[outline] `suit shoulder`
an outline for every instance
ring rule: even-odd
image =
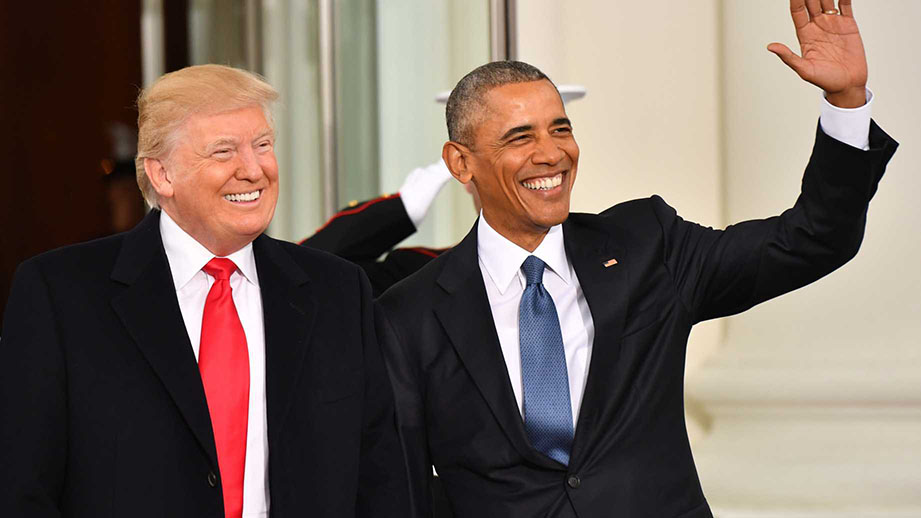
[[[303,246],[295,243],[269,238],[284,250],[300,265],[307,268],[321,268],[325,271],[340,271],[352,273],[360,269],[357,265],[330,253],[319,249]]]
[[[676,212],[659,195],[653,195],[649,197],[631,200],[619,203],[597,214],[574,213],[569,216],[572,223],[591,227],[603,230],[615,227],[630,235],[647,235],[651,232],[658,233],[661,229],[663,221],[676,216]]]
[[[661,211],[670,209],[673,210],[659,195],[654,195],[650,197],[635,199],[619,203],[601,212],[598,216],[610,220],[618,220],[622,219],[633,220],[638,218],[657,217]]]
[[[361,267],[356,264],[325,251],[303,246],[294,243],[268,238],[294,262],[295,267],[299,269],[309,278],[316,288],[322,289],[331,294],[341,294],[353,287],[357,290],[362,278],[368,278]]]
[[[41,271],[50,277],[63,276],[84,278],[92,276],[94,272],[108,276],[117,258],[126,234],[122,233],[85,242],[61,247],[41,253],[25,261],[20,265],[20,269],[32,268]]]
[[[372,291],[366,275],[359,266],[328,253],[291,243],[274,239],[263,235],[254,242],[256,262],[262,284],[264,274],[266,279],[275,278],[280,272],[287,279],[300,284],[309,282],[311,292],[319,300],[325,301],[327,305],[339,307],[348,313],[361,309],[357,302],[367,299],[368,303],[372,298]]]

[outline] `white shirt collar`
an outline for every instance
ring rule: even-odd
[[[177,291],[181,290],[215,255],[208,250],[180,227],[165,211],[161,211],[160,222],[160,229],[163,245],[166,253],[175,287]],[[259,286],[252,246],[252,242],[226,257],[232,260],[247,281],[257,287]]]
[[[520,271],[521,265],[529,255],[534,255],[543,261],[555,275],[567,284],[570,284],[570,270],[564,247],[562,224],[551,227],[541,243],[533,253],[526,250],[502,236],[488,224],[481,211],[477,231],[477,241],[478,255],[488,275],[501,294],[504,294],[516,277],[523,283],[524,279]]]

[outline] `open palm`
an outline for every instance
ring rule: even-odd
[[[840,14],[827,14],[826,11],[834,10],[834,0],[791,0],[791,13],[800,45],[802,56],[798,56],[782,43],[772,43],[767,49],[776,54],[803,79],[823,89],[829,97],[851,95],[862,99],[867,79],[867,62],[861,37],[852,11],[851,0],[839,0]]]

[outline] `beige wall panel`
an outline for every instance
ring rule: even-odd
[[[921,67],[914,55],[921,46],[921,4],[913,0],[857,1],[854,9],[866,44],[870,68],[869,87],[875,91],[874,118],[902,144],[870,208],[866,238],[856,259],[815,284],[727,320],[726,343],[692,375],[688,390],[712,420],[712,429],[695,450],[704,487],[720,517],[921,516],[921,393],[921,241],[919,234],[921,179],[918,174],[921,104],[915,95],[921,85]],[[722,1],[724,66],[726,215],[729,222],[774,214],[793,204],[811,147],[817,121],[820,92],[800,79],[763,48],[771,41],[781,41],[798,50],[788,12],[767,2]]]

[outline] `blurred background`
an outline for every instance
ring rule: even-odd
[[[97,0],[93,2],[5,2],[0,12],[0,145],[6,159],[0,201],[0,304],[4,304],[16,264],[42,251],[130,228],[145,213],[133,177],[137,91],[163,73],[193,64],[222,63],[258,71],[282,93],[276,116],[282,189],[270,234],[290,241],[305,238],[348,201],[395,191],[412,168],[436,161],[446,136],[443,107],[433,99],[475,66],[494,59],[517,58],[538,66],[559,84],[583,84],[588,96],[566,106],[583,153],[573,210],[598,211],[623,200],[659,193],[686,218],[717,228],[744,219],[773,215],[793,204],[813,140],[821,93],[798,78],[764,47],[776,40],[798,49],[786,1],[700,0],[693,2],[641,2],[622,0]],[[871,206],[866,237],[860,254],[843,268],[812,286],[735,317],[699,325],[691,336],[687,368],[688,427],[705,492],[718,517],[921,517],[921,203],[920,100],[921,3],[914,0],[855,0],[855,12],[867,48],[876,122],[902,143]],[[452,182],[441,194],[421,229],[407,243],[449,247],[463,236],[476,218],[468,194]]]

